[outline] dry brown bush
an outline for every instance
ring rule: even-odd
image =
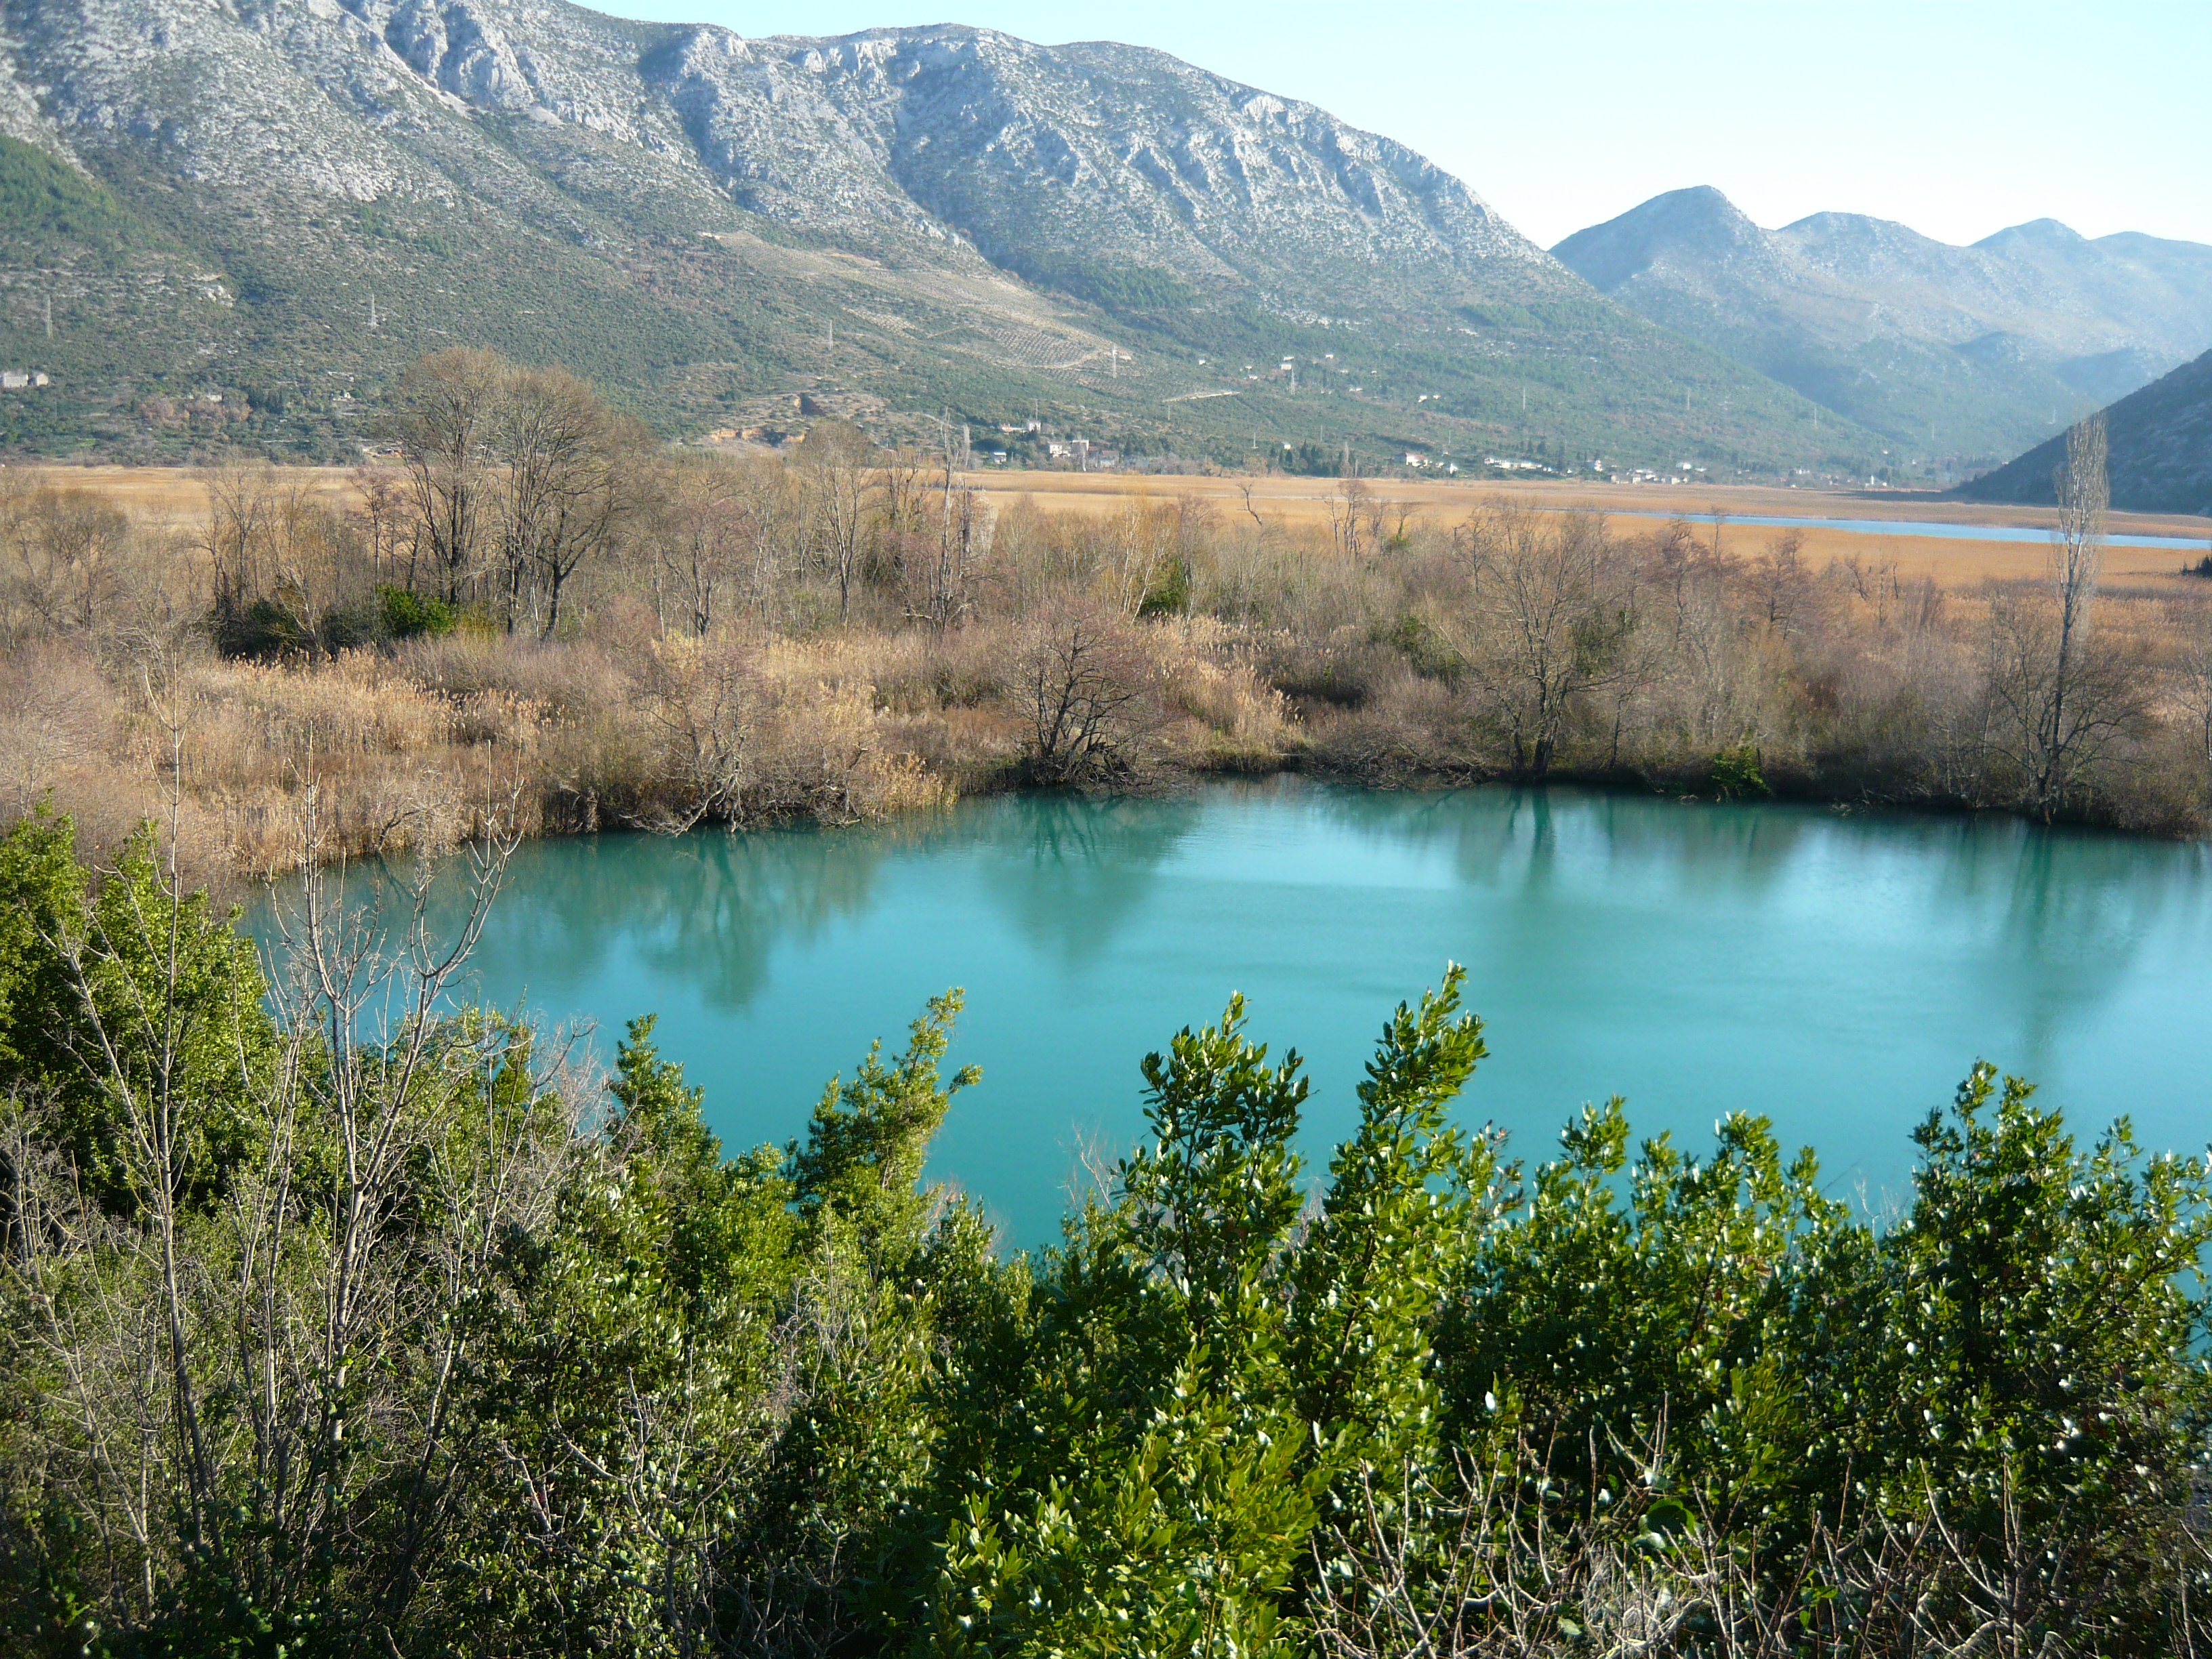
[[[1135,779],[1158,763],[1156,740],[1162,723],[1163,666],[1146,633],[1115,610],[1092,599],[1071,598],[1042,609],[1013,635],[1004,675],[1013,706],[1027,728],[1029,775],[1038,782],[1058,784],[1094,784]]]
[[[165,803],[200,875],[271,868],[298,854],[283,828],[312,789],[331,848],[352,854],[441,845],[496,810],[529,833],[881,815],[1021,781],[1125,786],[1166,771],[1244,771],[1296,764],[1385,785],[1538,774],[1707,789],[1718,753],[1747,748],[1777,787],[1845,799],[2021,806],[2163,833],[2199,833],[2212,817],[2212,606],[2080,583],[2087,651],[2067,672],[2105,698],[2095,743],[2070,750],[2062,787],[2033,780],[2037,617],[2050,607],[2049,581],[1960,592],[1900,578],[1893,561],[1844,558],[1814,571],[1796,538],[1678,522],[1633,537],[1592,518],[1537,520],[1486,507],[1457,525],[1429,520],[1350,480],[1303,523],[1260,507],[1133,492],[1102,514],[1015,497],[992,517],[927,457],[878,451],[842,430],[805,465],[622,452],[626,508],[577,560],[543,570],[544,641],[501,625],[531,606],[490,576],[538,568],[498,554],[514,504],[490,449],[356,479],[357,506],[342,508],[283,469],[250,465],[204,474],[203,529],[184,535],[34,478],[0,474],[0,812],[20,814],[47,793],[102,845]],[[394,581],[478,605],[443,636],[387,640],[374,586]],[[465,392],[497,363],[452,358],[446,378]]]
[[[233,869],[262,873],[289,866],[301,856],[295,829],[300,796],[313,791],[324,842],[331,852],[360,858],[409,850],[441,850],[478,832],[484,821],[528,787],[540,719],[535,710],[495,690],[454,701],[398,675],[371,653],[348,653],[322,668],[211,661],[190,664],[143,700],[131,716],[142,769],[174,785],[193,810],[216,821],[223,860]]]
[[[0,471],[0,646],[70,637],[119,662],[150,642],[170,646],[205,612],[208,567],[198,549],[166,527],[142,524],[89,490],[52,483],[29,471]]]
[[[621,699],[624,687],[623,674],[607,650],[590,641],[550,645],[512,635],[473,633],[404,641],[389,654],[397,675],[436,693],[461,701],[489,693],[541,710],[552,720],[579,719]]]
[[[1311,755],[1321,768],[1376,787],[1397,787],[1433,780],[1463,782],[1494,775],[1496,762],[1480,747],[1462,697],[1447,684],[1404,668],[1378,682],[1358,708],[1319,713],[1312,718]]]
[[[14,818],[28,812],[46,794],[101,766],[112,739],[118,700],[87,648],[77,641],[45,641],[0,653],[0,809]]]

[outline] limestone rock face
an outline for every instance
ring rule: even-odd
[[[1408,282],[1439,295],[1572,289],[1574,280],[1456,179],[1390,141],[1152,52],[1106,44],[1048,49],[988,31],[948,27],[813,40],[748,40],[717,27],[630,24],[562,4],[487,0],[46,0],[18,9],[0,100],[0,128],[52,147],[133,148],[191,185],[241,196],[442,197],[519,187],[474,120],[490,116],[582,131],[635,152],[602,157],[611,185],[651,191],[674,184],[777,221],[849,234],[879,228],[967,246],[1009,270],[1049,277],[1100,262],[1166,273],[1191,284],[1248,287],[1262,302],[1304,314],[1356,301],[1396,306]]]
[[[0,357],[55,367],[54,397],[0,408],[0,441],[160,443],[173,453],[221,439],[357,454],[377,387],[416,355],[461,343],[571,365],[672,434],[773,428],[799,398],[919,440],[958,413],[991,422],[1043,414],[1121,443],[1249,457],[1266,441],[1334,456],[1365,438],[1373,455],[1522,446],[1551,458],[1703,453],[1766,465],[1843,442],[1854,468],[1867,434],[1813,413],[1765,378],[1645,323],[1525,239],[1466,185],[1399,143],[1157,52],[1098,42],[1052,48],[963,26],[877,29],[831,39],[750,39],[713,27],[623,21],[556,0],[0,0],[0,141],[18,199],[60,202],[81,179],[83,200],[0,228]],[[254,411],[216,432],[210,410]]]

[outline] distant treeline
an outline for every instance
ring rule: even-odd
[[[1620,1103],[1585,1109],[1533,1167],[1458,1101],[1486,1052],[1457,971],[1384,1018],[1351,1135],[1315,1170],[1293,1150],[1308,1088],[1298,1060],[1252,1045],[1240,1003],[1142,1061],[1147,1133],[1073,1203],[1057,1245],[1006,1256],[973,1201],[920,1180],[932,1138],[975,1073],[943,1074],[957,993],[827,1087],[795,1139],[726,1156],[641,1019],[609,1075],[550,1030],[448,1000],[508,843],[474,843],[477,903],[456,939],[435,938],[400,896],[371,928],[315,873],[295,891],[269,964],[179,878],[149,830],[97,877],[78,864],[67,822],[33,816],[0,842],[0,1647],[21,1656],[1152,1656],[2191,1655],[2210,1642],[2203,1255],[2212,1232],[2206,1161],[2141,1152],[2122,1123],[2089,1145],[1986,1065],[1922,1126],[1910,1200],[1876,1218],[1832,1197],[1810,1151],[1787,1157],[1762,1117],[1728,1116],[1706,1150],[1632,1139]]]
[[[1788,793],[1850,803],[1989,807],[2166,834],[2201,834],[2212,813],[2212,584],[2118,588],[2101,580],[2104,459],[2095,424],[2077,428],[2064,472],[2067,526],[2042,577],[1951,590],[1855,557],[1818,565],[1792,533],[1677,521],[1632,534],[1591,513],[1535,514],[1498,501],[1445,523],[1356,477],[1339,478],[1319,520],[1287,524],[1259,501],[1130,495],[1100,512],[1000,505],[969,485],[951,442],[933,453],[878,447],[853,427],[824,420],[783,455],[665,451],[572,375],[454,351],[418,363],[380,416],[390,464],[360,468],[343,494],[319,494],[330,476],[244,463],[203,472],[207,512],[182,529],[34,474],[0,481],[0,810],[16,816],[49,795],[108,854],[148,812],[173,819],[188,866],[211,878],[296,864],[291,804],[313,784],[332,851],[449,845],[494,818],[529,833],[878,816],[1018,784],[1128,788],[1197,773],[1302,768],[1385,785],[1569,778],[1709,797]]]

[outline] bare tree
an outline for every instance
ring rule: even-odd
[[[507,625],[514,629],[526,606],[544,640],[558,628],[564,586],[581,565],[613,550],[633,509],[635,479],[650,441],[641,426],[607,410],[590,387],[563,370],[514,370],[502,377],[493,413],[492,434],[501,467],[500,529]]]
[[[1381,544],[1389,550],[1401,552],[1410,549],[1424,528],[1424,520],[1417,502],[1401,498],[1388,503],[1392,522],[1390,534]]]
[[[838,586],[840,624],[849,622],[854,589],[862,577],[866,549],[864,532],[873,447],[859,429],[843,422],[823,422],[810,431],[799,456],[805,476],[810,540]]]
[[[1032,770],[1043,782],[1072,782],[1127,773],[1136,763],[1136,748],[1151,723],[1151,665],[1124,619],[1078,600],[1069,600],[1047,611],[1030,627],[1008,676],[1018,707],[1030,729]]]
[[[213,621],[218,644],[229,650],[324,654],[344,641],[343,611],[368,599],[375,568],[360,544],[366,521],[343,514],[315,495],[309,472],[263,463],[238,461],[210,469],[201,476],[210,505],[201,542],[214,581]]]
[[[132,529],[128,515],[89,492],[30,486],[12,477],[0,480],[0,600],[12,614],[11,633],[89,634],[115,607]]]
[[[803,569],[805,555],[805,504],[801,489],[782,463],[762,459],[748,465],[742,477],[744,520],[747,533],[744,575],[749,607],[756,620],[769,621],[781,585],[786,577]]]
[[[684,457],[663,467],[655,481],[647,515],[659,576],[682,606],[689,630],[695,638],[706,639],[713,627],[721,592],[747,574],[756,544],[756,503],[744,468],[720,456]]]
[[[1802,533],[1792,528],[1773,540],[1750,562],[1749,582],[1760,617],[1769,627],[1786,639],[1794,640],[1820,618],[1825,592],[1803,554]]]
[[[364,533],[373,580],[413,589],[421,540],[419,529],[405,509],[406,475],[382,467],[362,465],[351,471],[348,481],[362,501],[357,515]],[[401,566],[403,544],[405,551],[405,567]]]
[[[1479,514],[1462,543],[1472,554],[1464,605],[1432,607],[1431,622],[1468,673],[1485,711],[1501,727],[1516,774],[1540,779],[1548,772],[1584,699],[1621,681],[1634,660],[1626,648],[1639,623],[1631,574],[1598,518],[1578,513],[1552,519],[1500,504]]]
[[[956,469],[957,459],[948,426],[942,453],[933,544],[914,561],[908,574],[915,592],[908,615],[941,631],[966,616],[969,605],[969,585],[974,565],[988,552],[993,521],[991,512],[975,489],[959,480]],[[910,532],[903,538],[911,549],[919,538]]]
[[[2087,772],[2146,713],[2144,667],[2122,641],[2107,638],[2094,627],[2107,503],[2105,428],[2100,416],[2069,429],[2066,459],[2056,475],[2061,520],[2053,538],[2044,591],[1992,590],[1985,638],[1985,675],[1991,709],[1990,746],[2005,763],[2021,805],[2047,823],[2077,793]]]
[[[201,478],[208,496],[209,512],[202,533],[202,545],[214,577],[214,615],[218,629],[239,621],[254,599],[265,593],[275,583],[270,545],[276,536],[273,521],[280,511],[273,469],[265,464],[234,462],[208,470]]]
[[[2106,428],[2101,412],[2069,428],[2065,458],[2054,479],[2060,510],[2060,525],[2051,555],[2051,578],[2058,612],[2047,710],[2044,713],[2039,737],[2040,761],[2032,784],[2036,805],[2046,817],[2067,783],[2069,731],[2080,659],[2087,643],[2103,555],[2108,496]]]
[[[1752,740],[1772,708],[1780,671],[1779,653],[1745,623],[1741,592],[1742,568],[1723,550],[1719,525],[1710,543],[1701,543],[1686,520],[1671,520],[1650,544],[1644,585],[1650,599],[1650,623],[1659,637],[1656,643],[1655,699],[1674,729],[1674,740],[1695,751]]]
[[[1324,500],[1329,517],[1333,541],[1338,552],[1348,560],[1356,561],[1372,550],[1379,540],[1384,507],[1364,482],[1356,476],[1343,478]]]
[[[400,448],[421,546],[438,574],[441,596],[449,604],[459,604],[489,531],[494,507],[489,445],[504,367],[495,354],[483,350],[455,349],[420,360],[402,377],[393,394],[396,410],[384,429]]]
[[[651,641],[637,667],[640,705],[658,733],[660,773],[673,787],[673,800],[653,805],[637,820],[641,827],[660,834],[682,834],[710,819],[735,823],[742,817],[747,789],[754,781],[758,679],[746,650],[735,641],[676,638]]]
[[[1115,602],[1125,616],[1139,615],[1164,568],[1175,543],[1176,526],[1161,514],[1148,498],[1139,496],[1127,499],[1108,530],[1108,550]]]
[[[902,445],[884,457],[877,474],[883,521],[895,532],[915,530],[927,519],[926,499],[931,492],[928,474],[931,470],[927,455],[912,445]],[[949,422],[945,429],[945,449],[951,450]]]

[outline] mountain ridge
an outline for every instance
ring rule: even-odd
[[[2212,349],[2119,400],[2104,411],[2107,429],[2109,489],[2112,505],[2124,510],[2212,516]],[[2065,458],[2063,433],[1957,489],[1964,499],[2019,504],[2048,504],[2056,501],[2056,476]]]
[[[112,195],[138,229],[123,269],[58,232],[0,227],[0,353],[58,370],[56,396],[3,405],[16,446],[170,447],[222,438],[343,451],[358,441],[360,409],[408,356],[453,343],[571,362],[673,434],[775,421],[799,399],[913,434],[941,412],[982,422],[1044,405],[1060,425],[1127,442],[1227,453],[1267,437],[1310,451],[1506,448],[1857,469],[1872,443],[1770,380],[1607,301],[1432,161],[1322,112],[1142,49],[1102,42],[1054,49],[958,25],[753,40],[708,25],[642,23],[522,0],[15,0],[0,44],[0,123]]]
[[[1561,240],[1552,252],[1598,288],[1662,325],[1748,363],[1827,406],[1923,453],[1963,466],[1977,452],[1995,459],[2031,446],[2081,412],[2131,391],[2212,344],[2212,248],[2128,233],[2091,240],[2049,218],[2007,228],[1966,248],[1941,242],[1890,220],[1834,211],[1809,215],[1775,230],[1762,229],[1711,185],[1666,193]]]

